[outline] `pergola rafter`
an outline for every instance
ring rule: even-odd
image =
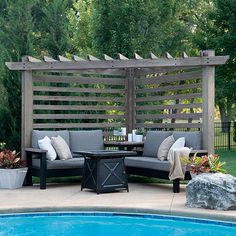
[[[105,135],[111,135],[111,131],[115,128],[126,126],[129,133],[134,128],[159,129],[184,129],[192,130],[201,129],[203,133],[203,148],[212,154],[214,147],[214,126],[215,66],[226,63],[228,56],[216,56],[213,50],[202,51],[200,57],[190,57],[184,51],[179,58],[174,58],[170,53],[166,53],[164,58],[159,58],[152,52],[147,60],[134,52],[134,59],[130,59],[119,53],[117,60],[105,54],[103,60],[88,54],[87,60],[74,55],[72,59],[60,55],[57,59],[44,56],[43,61],[27,55],[21,62],[6,62],[7,67],[11,70],[17,70],[22,71],[22,154],[25,147],[31,146],[31,129],[88,129],[101,128],[105,131]]]
[[[139,68],[145,68],[168,67],[195,66],[212,66],[224,64],[229,58],[228,56],[205,56],[205,55],[198,57],[188,57],[184,52],[183,57],[173,58],[167,51],[166,58],[158,58],[151,52],[151,59],[143,59],[139,55],[135,53],[135,59],[129,59],[122,54],[118,54],[119,59],[115,60],[107,55],[105,55],[105,60],[101,60],[91,55],[88,56],[88,60],[83,59],[77,56],[73,56],[73,60],[60,56],[59,61],[49,57],[44,56],[44,61],[31,57],[27,57],[27,60],[23,62],[6,62],[7,67],[11,70],[64,70],[97,69],[116,69]]]

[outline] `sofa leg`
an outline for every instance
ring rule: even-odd
[[[40,189],[46,189],[46,176],[44,175],[40,175]]]
[[[46,182],[47,170],[46,157],[46,153],[43,153],[41,158],[40,161],[40,189],[46,189]]]
[[[173,182],[173,192],[175,193],[179,193],[180,191],[180,180],[178,179],[174,179]]]

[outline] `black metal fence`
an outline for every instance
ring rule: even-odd
[[[215,122],[215,139],[214,141],[215,149],[228,149],[226,150],[236,149],[236,122]]]

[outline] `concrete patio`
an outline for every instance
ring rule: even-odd
[[[100,194],[98,195],[93,191],[85,189],[80,192],[80,185],[75,183],[71,184],[49,184],[46,190],[40,190],[38,185],[34,185],[33,187],[24,187],[20,189],[12,190],[0,189],[0,213],[32,212],[57,211],[110,211],[133,212],[157,213],[162,214],[184,216],[189,216],[198,218],[202,218],[224,220],[236,222],[236,210],[228,211],[220,211],[201,209],[187,208],[185,205],[185,185],[181,185],[181,193],[176,194],[172,193],[172,185],[162,184],[132,183],[129,184],[130,192],[122,191]]]

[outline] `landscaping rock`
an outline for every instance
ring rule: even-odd
[[[211,173],[207,174],[201,174],[192,179],[187,185],[186,190],[186,206],[192,207],[221,210],[229,210],[236,209],[236,178],[231,175],[227,174],[215,173]]]

